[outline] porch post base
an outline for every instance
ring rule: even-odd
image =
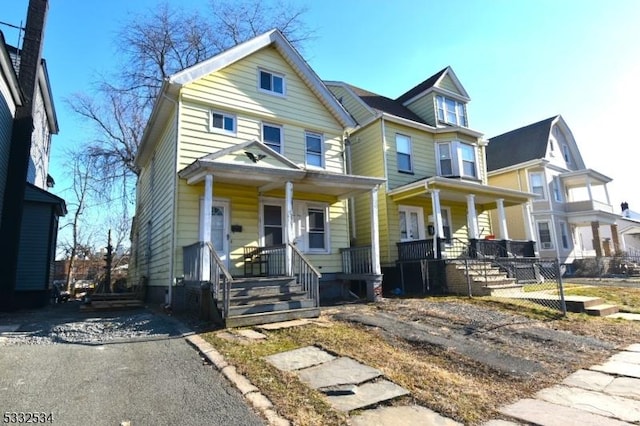
[[[382,287],[383,275],[374,275],[366,279],[367,300],[371,302],[378,302],[382,300]]]

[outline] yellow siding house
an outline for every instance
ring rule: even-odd
[[[167,78],[157,99],[136,158],[136,165],[140,168],[133,236],[132,280],[148,282],[149,297],[175,305],[185,281],[218,283],[220,277],[231,283],[229,291],[246,277],[267,279],[288,276],[301,280],[300,264],[320,276],[320,294],[328,297],[330,288],[350,266],[351,253],[345,251],[350,245],[348,199],[362,194],[373,201],[384,178],[359,176],[347,173],[345,157],[345,135],[356,123],[304,60],[279,31],[273,30]],[[375,246],[366,251],[368,273],[380,275]],[[318,289],[306,289],[317,306]],[[377,207],[377,202],[369,201],[370,211]]]

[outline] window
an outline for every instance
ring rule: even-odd
[[[314,133],[309,132],[305,132],[306,148],[306,164],[311,166],[322,167],[324,166],[323,161],[323,140],[322,135]]]
[[[330,253],[329,206],[323,203],[315,203],[293,200],[293,233],[292,240],[302,252]],[[261,245],[266,246],[279,245],[285,243],[285,235],[286,219],[284,199],[269,198],[263,200],[261,211],[262,232],[261,237]]]
[[[563,145],[562,147],[564,160],[567,164],[571,164],[571,158],[569,149],[568,145]]]
[[[424,219],[423,210],[421,207],[405,206],[399,206],[399,216],[400,238],[401,241],[407,241],[424,239]]]
[[[314,207],[312,208],[308,208],[307,214],[308,224],[308,240],[307,247],[309,251],[326,251],[326,222],[325,209]]]
[[[399,134],[396,134],[396,139],[397,161],[398,170],[404,172],[412,172],[412,164],[411,153],[412,149],[411,142],[411,138],[407,136]]]
[[[280,126],[268,124],[263,124],[263,143],[278,153],[282,153],[282,129]]]
[[[260,69],[259,74],[259,79],[260,89],[273,93],[281,95],[284,95],[285,85],[284,76],[266,71]]]
[[[539,172],[529,173],[529,181],[530,191],[536,194],[539,194],[543,198],[545,198],[543,174]]]
[[[452,243],[451,220],[450,212],[449,208],[441,207],[441,213],[443,228],[443,237],[446,243]]]
[[[560,184],[557,177],[554,177],[552,181],[553,192],[554,196],[554,200],[557,202],[562,202],[562,197],[560,189]]]
[[[538,222],[538,235],[541,249],[553,249],[553,244],[551,238],[551,234],[549,224],[549,222]]]
[[[440,175],[447,176],[453,175],[452,161],[451,156],[451,148],[449,143],[442,143],[438,145],[439,162],[440,170]]]
[[[441,96],[436,96],[438,120],[448,124],[466,127],[467,123],[465,108],[464,104],[455,100]]]
[[[283,230],[282,205],[263,205],[264,237],[264,246],[269,246],[278,245],[283,243]]]
[[[235,116],[228,114],[220,112],[215,111],[211,111],[210,116],[210,131],[220,131],[225,133],[236,134],[236,121]]]
[[[569,238],[568,233],[567,226],[566,222],[560,222],[560,226],[562,245],[563,249],[569,249]]]
[[[471,178],[478,178],[476,162],[477,155],[475,146],[457,141],[452,142],[438,143],[437,146],[439,173],[442,176],[459,176]]]

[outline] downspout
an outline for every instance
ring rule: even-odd
[[[349,244],[350,246],[354,244],[356,236],[355,209],[354,206],[354,197],[349,197],[347,201],[347,207],[349,218]],[[344,167],[348,175],[352,175],[351,148],[351,143],[348,132],[345,132],[343,137]]]
[[[384,172],[385,186],[386,192],[390,191],[389,190],[388,174],[387,153],[387,149],[386,128],[385,123],[384,116],[380,115],[381,121],[382,143],[383,159],[384,169],[383,174]]]
[[[175,132],[176,132],[174,148],[174,187],[172,204],[173,218],[171,242],[170,246],[171,260],[169,264],[169,277],[168,298],[167,302],[168,306],[172,306],[174,278],[175,264],[175,251],[177,227],[175,223],[177,215],[177,202],[176,202],[178,194],[178,174],[177,176],[178,164],[179,138],[179,109],[180,105],[178,101],[172,99],[163,93],[163,97],[175,105]]]

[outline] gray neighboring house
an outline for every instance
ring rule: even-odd
[[[614,212],[606,185],[613,179],[586,167],[575,139],[569,127],[560,114],[546,119],[490,138],[486,153],[489,184],[535,193],[540,196],[528,204],[524,210],[509,208],[507,214],[512,237],[535,241],[539,257],[557,258],[563,263],[572,263],[574,259],[609,256],[621,250],[617,225],[620,215]]]
[[[58,133],[58,124],[50,88],[46,62],[41,60],[37,75],[37,85],[33,95],[33,127],[30,155],[24,191],[22,219],[20,229],[20,239],[17,247],[3,243],[3,251],[18,251],[18,261],[16,267],[16,279],[12,286],[13,293],[11,309],[43,306],[49,302],[51,289],[59,218],[67,213],[65,201],[47,191],[53,184],[53,180],[48,173],[48,169],[52,135]],[[3,219],[2,212],[11,207],[4,204],[11,144],[15,142],[12,133],[16,109],[23,105],[24,95],[20,87],[18,77],[21,51],[5,43],[4,35],[0,31],[0,224]]]

